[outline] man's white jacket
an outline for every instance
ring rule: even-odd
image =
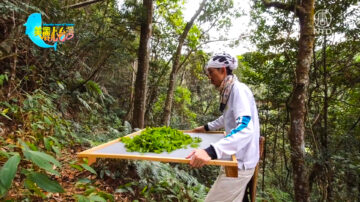
[[[248,169],[255,168],[259,158],[259,139],[260,131],[259,126],[258,113],[254,97],[250,89],[245,84],[235,81],[227,103],[222,115],[217,119],[207,124],[208,129],[212,131],[222,129],[220,128],[225,128],[226,136],[217,142],[211,144],[215,150],[218,159],[224,159],[229,158],[229,155],[235,154],[238,161],[238,169]]]

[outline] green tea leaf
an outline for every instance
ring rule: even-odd
[[[121,140],[125,145],[128,151],[135,151],[143,153],[148,152],[161,153],[165,151],[169,153],[177,149],[186,148],[188,144],[192,147],[198,147],[200,142],[201,142],[201,138],[197,137],[193,138],[191,136],[180,131],[169,127],[157,127],[153,128],[147,128],[138,135],[132,138],[128,137],[122,137]]]

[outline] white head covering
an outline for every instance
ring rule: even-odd
[[[231,56],[231,55],[224,52],[225,53],[220,53],[216,54],[210,59],[205,67],[205,71],[207,72],[207,69],[210,68],[217,68],[228,67],[232,70],[236,69],[238,65],[238,62],[236,58]]]

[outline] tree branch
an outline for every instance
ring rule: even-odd
[[[286,4],[287,3],[276,2],[272,2],[268,0],[262,0],[263,3],[266,8],[275,7],[273,8],[278,8],[283,10],[294,11],[294,5]]]
[[[291,4],[279,2],[266,0],[262,0],[263,3],[266,8],[268,8],[272,7],[288,11],[293,12],[304,13],[305,11],[305,9],[304,8],[300,6],[295,4]]]
[[[104,0],[90,0],[88,1],[82,2],[67,6],[63,7],[64,8],[69,8],[73,9],[74,8],[78,8],[82,7],[95,3],[102,1]]]
[[[186,58],[182,61],[181,65],[180,63],[176,71],[177,73],[181,68],[182,66],[183,68],[184,63],[187,61],[190,56],[194,51],[194,49],[193,49],[189,50],[189,51],[185,57]]]

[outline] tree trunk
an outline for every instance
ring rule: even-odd
[[[158,96],[160,83],[163,81],[163,77],[165,76],[169,66],[172,59],[172,57],[166,64],[165,66],[161,67],[161,70],[157,77],[155,82],[152,82],[152,85],[149,87],[148,92],[147,102],[145,116],[146,117],[144,121],[147,126],[149,122],[152,121],[150,124],[153,124],[153,118],[152,115],[151,117],[153,104],[155,104]],[[157,60],[156,58],[153,60]]]
[[[167,97],[165,103],[164,111],[163,113],[162,124],[169,126],[170,124],[171,113],[175,87],[176,83],[177,75],[177,73],[180,67],[180,60],[181,52],[183,45],[184,42],[196,18],[198,17],[202,10],[205,5],[206,0],[203,0],[200,5],[198,9],[194,15],[191,19],[186,25],[184,30],[179,38],[179,42],[177,48],[177,49],[174,55],[173,60],[172,70],[170,76],[168,89],[167,93]]]
[[[266,166],[267,146],[267,142],[269,141],[265,141],[264,145],[263,156],[262,167],[263,165],[262,172],[262,190],[265,194],[265,178]],[[262,127],[264,128],[262,133],[265,139],[266,140],[267,140],[267,131],[268,127],[267,127],[269,115],[268,117],[268,108],[265,108],[264,110],[266,114],[265,115],[264,125],[263,123]],[[268,102],[267,103],[268,105]]]
[[[10,79],[9,77],[8,88],[7,97],[10,98],[12,94],[12,90],[13,92],[16,88],[15,82],[16,78],[16,72],[17,62],[17,58],[18,50],[16,40],[15,40],[13,44],[14,50],[14,55],[13,53],[14,58],[13,63],[11,66]],[[12,30],[15,30],[16,26],[16,22],[15,13],[13,10],[13,14],[12,19],[13,25]],[[14,38],[17,38],[17,34],[16,33]],[[0,31],[0,33],[3,33],[3,31]],[[1,36],[0,38],[2,38]],[[15,89],[12,89],[13,88]]]
[[[298,14],[300,23],[300,32],[299,47],[296,70],[296,78],[289,106],[290,108],[290,118],[291,124],[289,136],[291,148],[291,159],[293,167],[295,197],[296,201],[310,201],[310,198],[308,182],[307,171],[305,163],[305,122],[306,110],[307,90],[309,82],[309,71],[311,63],[314,38],[314,0],[304,0],[301,5],[304,10]]]
[[[291,172],[288,166],[288,159],[286,154],[285,143],[285,129],[289,119],[288,116],[288,112],[287,110],[287,115],[286,122],[283,123],[282,128],[282,150],[284,161],[284,167],[286,170],[286,176],[284,184],[283,182],[284,187],[286,187],[290,172]],[[283,168],[282,170],[284,170]]]
[[[166,98],[164,110],[163,115],[162,124],[168,126],[170,125],[170,121],[171,115],[172,105],[174,94],[176,79],[176,70],[173,68],[170,75],[169,84],[167,94],[167,98]]]
[[[153,0],[143,0],[143,7],[141,27],[140,42],[138,53],[138,69],[136,77],[135,88],[135,96],[134,103],[133,118],[132,122],[133,128],[144,128],[144,119],[146,99],[147,81],[149,65],[149,51],[152,26],[153,4]]]
[[[325,174],[327,179],[326,188],[326,200],[329,202],[333,201],[333,184],[332,186],[333,178],[333,171],[331,163],[331,150],[329,150],[328,145],[328,103],[329,99],[328,94],[327,72],[326,59],[326,42],[327,44],[326,37],[326,32],[324,35],[323,56],[323,66],[324,70],[323,74],[324,90],[324,112],[323,117],[324,121],[323,136],[323,144],[322,142],[323,150],[323,155],[325,160],[326,172]]]
[[[133,66],[131,74],[131,90],[130,95],[129,108],[127,113],[124,119],[129,122],[132,122],[132,118],[134,106],[134,102],[135,84],[135,80],[137,68],[137,61],[134,61],[133,64]]]
[[[13,64],[11,66],[11,70],[10,77],[8,85],[8,92],[7,97],[10,98],[12,94],[12,93],[15,89],[16,87],[15,82],[16,78],[16,74],[17,58],[17,52],[18,50],[16,44],[14,44],[14,57]]]
[[[310,201],[310,197],[307,171],[305,163],[305,122],[306,110],[307,90],[309,83],[309,70],[311,65],[312,59],[314,40],[314,14],[315,0],[306,0],[300,1],[300,5],[277,2],[270,2],[267,0],[262,0],[266,8],[267,7],[273,7],[284,10],[290,11],[294,11],[299,19],[300,27],[300,35],[296,69],[295,71],[296,75],[291,99],[289,104],[290,118],[290,130],[289,135],[291,150],[291,160],[293,168],[294,188],[296,201]]]

